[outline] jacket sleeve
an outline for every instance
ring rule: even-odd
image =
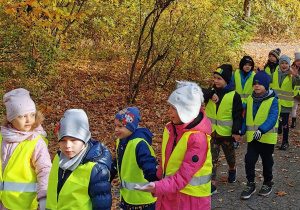
[[[239,94],[235,92],[234,98],[233,100],[232,115],[233,123],[232,130],[232,134],[241,134],[241,129],[243,121],[242,112],[243,114],[243,108],[241,99]]]
[[[115,158],[112,163],[111,165],[110,178],[110,182],[112,182],[112,181],[115,177],[118,172],[117,171],[117,159]]]
[[[277,98],[274,98],[274,99],[271,105],[269,112],[268,117],[264,123],[259,126],[259,129],[262,130],[263,133],[266,133],[273,128],[276,124],[278,119],[279,113],[279,104]]]
[[[159,180],[158,179],[156,175],[157,166],[157,162],[155,158],[155,157],[152,156],[148,146],[144,141],[140,141],[136,147],[136,159],[138,166],[142,169],[144,174],[144,178],[150,182],[155,181]]]
[[[93,167],[91,174],[88,192],[92,202],[93,210],[107,210],[111,209],[112,201],[111,189],[109,180],[110,176],[109,173],[109,169],[104,164],[98,163]]]
[[[209,100],[209,98],[210,100],[215,92],[214,90],[210,89],[202,88],[202,90],[204,97],[204,102],[207,104]]]
[[[186,187],[193,177],[196,172],[202,168],[206,158],[208,147],[205,133],[200,132],[200,133],[191,134],[188,141],[187,150],[185,156],[179,169],[175,174],[161,180],[155,182],[155,193],[152,195],[156,197],[161,196],[168,194],[176,193]]]
[[[46,198],[47,192],[48,183],[48,179],[51,168],[52,165],[51,160],[46,143],[45,142],[41,137],[37,142],[34,151],[32,155],[32,160],[31,160],[37,175],[38,184],[37,191],[37,198],[38,202],[41,198]]]
[[[246,134],[246,118],[247,108],[247,104],[244,109],[245,109],[245,116],[244,116],[241,130],[241,134],[244,135]]]

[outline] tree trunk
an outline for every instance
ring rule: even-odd
[[[251,10],[251,0],[245,0],[244,3],[244,20],[246,18],[250,18]]]

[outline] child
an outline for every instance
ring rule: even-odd
[[[296,126],[296,114],[298,106],[298,105],[300,102],[300,86],[295,85],[297,86],[295,86],[294,95],[294,104],[292,110],[291,117],[292,115],[292,121],[291,128],[295,128]],[[295,58],[294,62],[292,66],[292,68],[296,68],[297,70],[298,71],[299,71],[300,63],[300,52],[296,53],[295,54]]]
[[[89,130],[88,118],[85,112],[81,109],[71,109],[66,111],[59,124],[56,130],[60,149],[57,153],[54,159],[49,178],[49,185],[47,193],[47,200],[46,209],[110,209],[112,204],[111,190],[109,180],[109,173],[111,160],[111,156],[109,150],[99,142],[91,139],[91,133]]]
[[[44,210],[46,203],[46,195],[48,182],[48,178],[51,166],[51,161],[46,142],[48,141],[44,138],[45,132],[41,125],[44,119],[42,113],[36,110],[36,107],[27,90],[19,88],[6,93],[3,98],[4,103],[6,107],[6,115],[1,127],[0,143],[1,147],[0,183],[1,192],[0,195],[0,209],[37,209],[39,204],[39,209]]]
[[[224,64],[216,69],[214,73],[214,85],[212,91],[215,95],[208,102],[205,110],[209,119],[212,123],[212,130],[211,149],[213,166],[212,175],[212,194],[217,193],[216,186],[216,180],[217,166],[220,149],[222,147],[227,162],[229,166],[228,175],[228,182],[232,183],[236,182],[236,161],[234,147],[234,141],[238,142],[240,140],[242,121],[243,123],[242,111],[243,113],[243,108],[240,96],[234,89],[231,85],[232,65]]]
[[[253,70],[254,68],[254,63],[253,59],[249,56],[244,56],[241,60],[239,64],[239,71],[235,71],[231,79],[232,85],[236,87],[235,88],[236,92],[240,95],[242,102],[243,107],[245,110],[247,98],[252,92],[252,84],[255,73]],[[239,144],[239,142],[234,142],[235,148],[237,148]]]
[[[277,98],[277,94],[273,90],[269,89],[270,77],[266,72],[260,71],[254,76],[253,83],[253,91],[252,95],[248,97],[245,121],[246,133],[248,145],[245,157],[245,164],[246,176],[248,181],[245,189],[241,194],[241,199],[249,199],[252,194],[256,192],[255,185],[255,165],[259,156],[261,156],[263,167],[263,173],[264,181],[262,187],[259,192],[259,195],[269,195],[271,192],[273,183],[272,181],[273,177],[272,172],[274,147],[277,141],[277,132],[278,124],[279,106]]]
[[[143,187],[136,185],[135,189],[153,193],[153,196],[157,197],[156,209],[161,210],[166,210],[177,209],[184,210],[197,209],[206,210],[211,208],[211,176],[212,166],[210,148],[210,144],[211,124],[204,111],[200,108],[203,101],[203,94],[200,87],[197,84],[189,82],[179,82],[178,87],[169,97],[168,102],[170,103],[169,112],[168,112],[171,122],[166,125],[163,136],[160,163],[157,173],[158,178],[163,180],[153,182]]]
[[[273,50],[270,51],[268,57],[268,61],[266,65],[264,67],[264,71],[270,75],[275,72],[275,71],[279,69],[279,62],[278,64],[279,58],[281,51],[278,47],[277,49]]]
[[[279,121],[278,132],[280,135],[283,130],[283,136],[282,145],[278,148],[281,150],[286,150],[289,146],[288,140],[289,128],[288,121],[294,102],[293,98],[294,94],[294,88],[296,84],[299,85],[300,81],[297,69],[293,67],[294,69],[292,72],[290,69],[290,59],[287,55],[282,55],[279,60],[280,68],[271,75],[271,88],[275,90],[278,95],[280,107],[280,115],[281,119]]]
[[[121,184],[120,194],[121,206],[122,209],[146,209],[148,210],[155,209],[156,198],[153,198],[151,194],[134,190],[134,186],[136,183],[143,184],[153,181],[158,180],[156,176],[156,168],[157,164],[154,152],[151,147],[152,141],[152,134],[148,128],[142,128],[138,127],[141,118],[140,115],[140,111],[135,107],[128,107],[118,112],[115,117],[115,133],[117,137],[116,152],[116,158],[112,164],[111,177],[111,182],[117,173]]]

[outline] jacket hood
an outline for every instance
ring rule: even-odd
[[[153,135],[149,129],[147,128],[137,128],[134,133],[133,133],[128,137],[128,141],[132,139],[138,138],[142,138],[146,140],[149,145],[152,145],[152,135]]]
[[[104,164],[108,167],[109,171],[111,168],[111,164],[112,160],[110,151],[103,145],[98,141],[90,139],[88,142],[90,149],[87,154],[82,161],[83,164],[87,162],[95,162]]]

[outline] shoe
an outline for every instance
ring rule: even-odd
[[[261,188],[258,194],[262,196],[264,196],[269,195],[272,191],[272,187],[273,183],[271,182],[267,183],[264,183]]]
[[[250,198],[252,194],[254,194],[256,191],[255,186],[255,182],[247,182],[246,188],[244,190],[241,194],[241,199],[245,199],[245,200]]]
[[[211,183],[211,195],[216,194],[217,193],[217,189],[216,186],[215,181],[212,180]]]
[[[279,150],[284,150],[288,149],[289,145],[288,142],[284,141],[283,140],[281,147],[280,145]]]
[[[239,148],[239,142],[234,142],[234,148],[237,149]]]
[[[283,120],[279,119],[278,130],[278,134],[282,134],[282,121]]]
[[[237,170],[236,169],[234,170],[228,170],[228,183],[232,183],[236,182],[236,174]]]
[[[296,118],[292,118],[292,121],[291,128],[295,128],[296,126]]]

